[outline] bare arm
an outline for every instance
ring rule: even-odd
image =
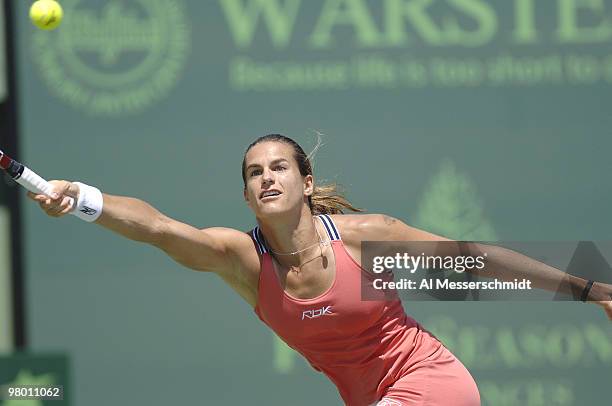
[[[585,279],[574,276],[515,251],[494,245],[488,245],[471,243],[441,244],[445,251],[442,255],[467,255],[475,257],[487,252],[487,263],[486,270],[480,271],[471,271],[478,275],[504,280],[525,279],[531,280],[534,287],[551,291],[560,291],[575,297],[580,295],[587,283]],[[373,214],[371,215],[356,215],[357,223],[352,229],[358,230],[361,240],[384,241],[454,241],[445,237],[439,236],[410,226],[397,219],[384,215]],[[612,285],[597,282],[593,286],[588,296],[588,300],[595,302],[604,307],[608,316],[612,321]],[[440,247],[423,244],[423,249],[440,256]]]
[[[103,194],[103,210],[96,223],[126,238],[156,246],[182,265],[195,270],[228,274],[236,270],[238,261],[236,256],[242,246],[250,245],[250,240],[247,235],[236,230],[225,228],[210,228],[202,230],[167,217],[149,204],[139,199],[127,197]],[[58,199],[51,199],[43,195],[27,194],[31,198],[39,202],[42,209],[51,216],[58,217],[65,215],[71,210],[67,197],[77,198],[79,193],[78,185],[65,181],[50,181],[61,195]]]
[[[146,202],[135,198],[103,194],[103,211],[96,223],[108,229],[129,239],[153,245],[159,245],[164,237],[163,220],[165,216],[156,209]]]

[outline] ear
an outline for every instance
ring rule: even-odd
[[[306,196],[310,196],[313,194],[314,190],[314,179],[312,175],[306,175],[304,178],[304,193]]]

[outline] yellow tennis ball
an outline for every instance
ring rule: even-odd
[[[61,22],[63,15],[63,11],[59,3],[54,0],[37,0],[31,6],[29,14],[34,25],[43,30],[51,30],[57,27]]]

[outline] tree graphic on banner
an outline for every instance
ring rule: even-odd
[[[446,160],[442,162],[439,172],[433,176],[426,189],[419,205],[415,219],[415,226],[430,232],[442,235],[455,240],[472,241],[497,241],[497,236],[491,223],[486,219],[481,201],[477,196],[476,187],[468,176],[458,171],[452,161]]]

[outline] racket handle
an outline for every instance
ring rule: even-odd
[[[42,194],[46,195],[50,197],[53,191],[53,186],[48,182],[33,171],[26,167],[25,166],[22,173],[19,178],[15,179],[17,183],[21,185],[31,192],[37,194]],[[70,196],[70,204],[73,205],[75,200]]]
[[[37,194],[44,194],[50,197],[53,190],[52,185],[33,171],[26,167],[24,167],[23,171],[20,177],[15,181],[24,187],[31,192]]]

